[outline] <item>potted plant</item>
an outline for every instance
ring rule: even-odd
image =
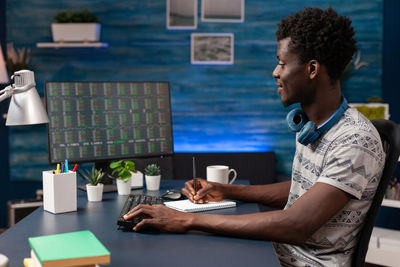
[[[69,12],[61,12],[56,15],[54,19],[54,23],[51,24],[52,34],[54,42],[98,42],[100,38],[101,25],[98,23],[99,19],[93,14],[88,10],[83,10],[78,12],[73,11]]]
[[[113,170],[112,174],[117,174],[118,178],[117,179],[117,186],[118,194],[121,195],[126,195],[130,194],[131,188],[131,182],[132,172],[135,173],[136,171],[134,162],[127,160],[122,160],[114,162],[110,163],[110,168],[115,170]]]
[[[80,175],[89,182],[86,186],[87,192],[88,201],[92,202],[101,201],[102,201],[103,188],[103,184],[99,181],[104,177],[105,173],[106,172],[102,172],[102,169],[97,170],[93,165],[92,171],[90,172],[86,170],[79,172]]]
[[[25,69],[32,69],[29,65],[31,57],[31,49],[22,47],[20,48],[15,48],[13,43],[7,43],[7,55],[6,64],[8,71],[9,74],[12,75],[17,71]]]
[[[143,173],[138,170],[135,171],[137,172],[131,172],[131,188],[142,188],[143,186]]]
[[[160,167],[155,164],[148,164],[144,171],[145,172],[146,186],[147,190],[159,190],[160,184],[161,174]]]

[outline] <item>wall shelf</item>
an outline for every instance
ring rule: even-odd
[[[400,259],[395,248],[392,250],[388,250],[376,248],[370,246],[368,249],[366,256],[366,262],[374,264],[389,266],[398,266]]]
[[[80,48],[84,47],[103,48],[108,47],[108,43],[94,42],[84,42],[78,43],[80,42],[68,43],[48,42],[44,42],[42,43],[36,43],[36,46],[39,48]]]
[[[400,201],[398,200],[387,199],[383,199],[381,207],[382,206],[397,208],[400,208]]]
[[[366,262],[376,264],[388,266],[398,266],[398,261],[399,263],[400,258],[397,253],[400,249],[398,247],[394,247],[389,250],[386,248],[378,248],[376,243],[380,243],[375,239],[379,238],[371,236],[369,247],[366,256]],[[400,200],[383,199],[381,207],[382,206],[397,208],[400,208]],[[390,233],[385,235],[391,236],[395,236],[399,231],[395,230],[389,230],[383,229],[383,231],[388,231],[386,232]],[[382,237],[386,236],[381,234]],[[376,230],[374,226],[374,231]]]

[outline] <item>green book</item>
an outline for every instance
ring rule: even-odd
[[[87,230],[81,231],[35,237],[30,237],[28,240],[31,247],[39,261],[43,267],[49,266],[75,266],[97,264],[110,264],[110,253],[91,231]]]

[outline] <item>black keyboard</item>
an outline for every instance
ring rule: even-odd
[[[126,222],[123,218],[123,216],[133,208],[140,204],[147,204],[151,205],[156,204],[163,204],[163,201],[161,197],[152,196],[144,195],[136,195],[130,194],[127,199],[121,211],[120,215],[118,219],[117,224],[125,228],[129,228],[129,230],[133,230],[132,229],[136,224],[140,222],[142,218],[136,218],[132,220],[127,220]]]

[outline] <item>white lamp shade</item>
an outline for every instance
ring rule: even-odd
[[[1,46],[0,44],[0,84],[5,84],[9,82],[9,80],[8,75],[4,58]]]
[[[34,87],[26,91],[18,93],[14,93],[11,99],[10,103],[6,122],[6,126],[28,125],[35,124],[48,123],[49,121],[47,114],[44,108],[40,98],[35,87]]]

